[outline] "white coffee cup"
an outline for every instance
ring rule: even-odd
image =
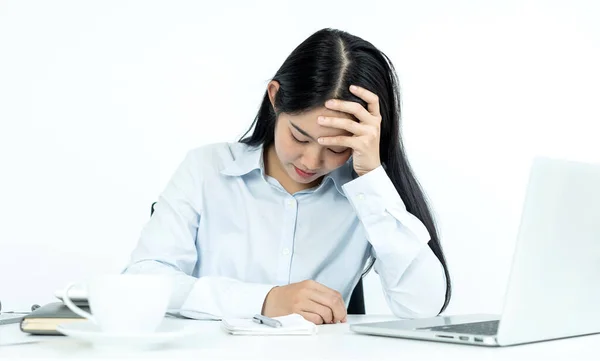
[[[66,306],[78,315],[85,318],[98,325],[103,332],[118,333],[148,333],[155,332],[163,319],[167,311],[172,290],[171,280],[168,276],[121,274],[119,275],[103,275],[84,283],[72,283],[67,286],[63,294],[63,301]],[[83,285],[87,289],[88,301],[92,315],[84,311],[75,305],[69,297],[69,291],[75,287],[79,288]]]

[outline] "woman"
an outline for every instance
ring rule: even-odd
[[[374,268],[380,277],[387,302],[395,315],[409,318],[434,316],[444,310],[450,300],[450,279],[433,220],[424,196],[406,160],[400,137],[400,105],[396,74],[388,58],[368,42],[342,31],[323,28],[308,38],[293,51],[269,83],[262,104],[247,136],[235,143],[212,144],[190,151],[160,197],[153,216],[145,227],[126,273],[166,273],[173,276],[174,290],[170,307],[208,317],[250,317],[257,313],[272,317],[296,313],[317,324],[346,322],[346,305],[369,260],[374,259]]]

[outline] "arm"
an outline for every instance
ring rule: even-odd
[[[368,239],[372,246],[376,260],[374,267],[380,277],[387,303],[396,316],[410,318],[437,316],[444,302],[446,289],[445,277],[442,265],[426,243],[430,240],[429,233],[420,220],[407,211],[403,202],[383,168],[379,167],[344,185],[344,191],[354,208],[366,231]]]
[[[201,171],[206,167],[197,157],[196,153],[190,152],[178,168],[160,197],[153,215],[143,229],[137,246],[133,252],[128,267],[122,272],[132,274],[160,274],[173,276],[173,291],[169,307],[173,309],[179,309],[197,317],[217,318],[228,317],[248,317],[260,312],[267,294],[275,285],[245,283],[234,279],[222,277],[203,277],[197,278],[192,276],[194,270],[197,266],[199,250],[196,249],[196,236],[202,213],[200,203],[202,187]]]

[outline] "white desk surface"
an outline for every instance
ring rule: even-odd
[[[348,323],[375,322],[394,318],[390,316],[366,315],[368,316],[349,316],[346,324],[327,325],[319,326],[318,334],[314,336],[231,336],[222,331],[218,322],[175,319],[168,321],[181,322],[198,330],[197,334],[153,350],[116,350],[96,349],[86,344],[64,336],[33,336],[20,332],[18,324],[0,326],[0,360],[25,358],[48,359],[167,359],[192,359],[200,361],[215,360],[390,360],[410,361],[415,360],[503,360],[600,360],[600,335],[587,336],[508,347],[495,348],[372,336],[358,335],[349,330]]]

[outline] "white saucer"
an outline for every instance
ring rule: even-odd
[[[157,346],[165,344],[193,334],[194,330],[182,326],[174,323],[163,322],[155,332],[151,333],[126,333],[104,332],[95,324],[90,321],[82,321],[78,322],[66,323],[57,326],[57,331],[65,335],[97,346],[106,347],[123,347],[132,348],[144,347],[142,348]]]

